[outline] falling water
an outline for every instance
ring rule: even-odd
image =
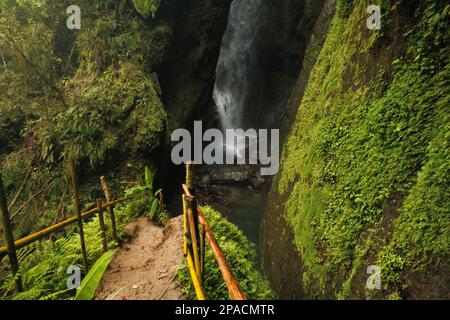
[[[226,31],[222,43],[221,51],[216,72],[216,80],[213,97],[216,105],[222,130],[242,128],[247,129],[249,124],[244,119],[244,112],[249,105],[251,87],[250,86],[255,79],[255,71],[257,67],[256,59],[257,49],[257,37],[261,27],[260,21],[261,11],[264,0],[234,0],[231,7]],[[264,196],[260,192],[249,191],[248,186],[234,186],[226,186],[227,204],[212,202],[231,222],[236,224],[257,247],[259,243],[259,230],[264,212],[265,202]],[[232,145],[228,145],[225,141],[224,148],[226,153],[238,159],[246,156],[245,143],[242,150]]]
[[[228,25],[224,36],[216,74],[216,80],[213,97],[218,110],[222,129],[244,128],[243,117],[243,111],[247,102],[248,92],[252,71],[255,67],[255,56],[256,50],[255,39],[258,29],[258,24],[259,10],[263,0],[234,0],[231,6]],[[229,150],[226,145],[227,151],[235,152],[237,156],[241,155],[243,150]]]

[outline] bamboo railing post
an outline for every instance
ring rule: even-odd
[[[190,235],[192,243],[192,248],[195,268],[199,279],[201,282],[202,276],[201,267],[200,260],[201,262],[200,241],[199,222],[197,209],[197,205],[196,198],[192,196],[188,197],[185,197],[186,202],[186,206]]]
[[[195,194],[193,189],[194,187],[194,164],[196,164],[192,161],[188,161],[186,164],[186,185],[188,189],[193,193],[191,194]]]
[[[112,236],[115,241],[118,242],[117,230],[115,216],[114,210],[113,206],[110,206],[109,209],[110,218],[111,220]],[[103,175],[100,179],[103,191],[107,202],[111,202],[112,201],[109,189],[107,184],[106,179]]]
[[[201,279],[200,278],[202,284],[204,281],[204,275],[205,257],[205,247],[206,233],[206,229],[204,224],[200,223],[200,261]]]
[[[185,196],[186,195],[182,194],[182,198],[183,214],[183,253],[185,257],[187,257],[188,251],[188,235],[189,237],[188,228],[188,221],[186,209]]]
[[[80,205],[79,201],[79,197],[77,181],[76,168],[73,159],[70,163],[70,173],[72,184],[74,200],[75,207],[77,215],[78,229],[80,237],[80,240],[83,258],[84,267],[85,269],[85,273],[89,272],[88,271],[88,262],[85,243],[83,227],[83,223],[81,213]]]
[[[206,300],[205,294],[202,285],[198,276],[195,270],[194,262],[193,261],[192,256],[188,253],[187,258],[188,268],[190,273],[193,284],[198,300]]]
[[[4,191],[1,174],[0,175],[0,213],[2,221],[4,241],[6,246],[12,273],[15,278],[15,284],[17,292],[22,292],[23,290],[20,275],[18,275],[18,271],[19,267],[14,239],[12,231],[11,222],[9,216],[7,202]]]
[[[104,253],[108,251],[108,245],[106,235],[106,230],[104,220],[103,211],[102,202],[100,199],[96,199],[97,208],[99,216],[100,232],[101,232],[103,251]]]

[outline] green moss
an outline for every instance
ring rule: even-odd
[[[450,188],[448,184],[450,173],[450,129],[448,116],[444,116],[443,123],[437,136],[431,141],[427,150],[427,162],[418,174],[417,182],[412,188],[402,207],[400,216],[395,222],[395,229],[393,233],[393,239],[389,246],[383,249],[378,258],[378,264],[384,268],[386,286],[400,287],[402,282],[401,272],[406,270],[410,271],[426,272],[427,267],[434,266],[448,267],[448,254],[450,246],[450,220],[449,216]]]
[[[308,296],[326,296],[326,288],[337,288],[333,295],[349,296],[357,272],[365,271],[365,265],[378,263],[383,269],[383,276],[389,293],[396,287],[406,272],[422,270],[431,265],[442,269],[446,267],[449,233],[449,214],[450,200],[448,195],[449,167],[448,149],[449,133],[448,108],[450,96],[448,54],[444,49],[448,39],[448,11],[442,1],[436,4],[431,1],[422,4],[416,12],[419,23],[411,27],[408,33],[406,53],[404,57],[394,62],[394,72],[390,79],[384,74],[392,67],[376,60],[374,53],[383,44],[379,32],[371,33],[365,30],[366,9],[370,1],[359,1],[353,5],[340,1],[338,9],[350,5],[349,15],[337,13],[331,25],[328,37],[310,77],[307,89],[282,157],[280,175],[273,189],[288,199],[285,203],[285,214],[295,233],[295,243],[304,266],[303,282]],[[405,200],[400,209],[390,209],[389,201],[395,193],[405,195]],[[374,234],[386,240],[371,242],[367,229],[379,230]],[[382,221],[392,217],[395,227],[381,227]],[[388,1],[382,1],[382,6],[390,7]],[[372,72],[374,65],[379,67],[376,73]],[[387,21],[395,19],[385,14]]]

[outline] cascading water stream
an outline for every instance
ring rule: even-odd
[[[255,67],[256,43],[255,41],[259,23],[260,9],[263,0],[234,0],[231,6],[228,25],[222,42],[222,46],[216,73],[216,80],[213,97],[218,110],[221,125],[223,130],[239,128],[245,128],[245,123],[243,123],[243,112],[248,102],[248,96],[249,84],[252,79],[252,71]],[[238,158],[244,155],[246,150],[236,150],[234,146],[225,145],[226,152],[233,152]]]
[[[216,81],[213,96],[218,112],[221,128],[224,132],[228,129],[248,129],[249,124],[244,119],[244,112],[250,103],[251,85],[255,78],[255,70],[257,70],[257,36],[261,28],[260,24],[261,10],[264,0],[234,0],[231,6],[229,16],[227,28],[223,37],[220,55],[216,72]],[[213,198],[208,203],[216,208],[245,233],[248,238],[258,246],[259,242],[259,228],[264,213],[265,201],[263,194],[249,190],[248,185],[235,185],[231,181],[230,185],[220,185],[221,194],[219,202]],[[224,141],[223,147],[225,152],[238,160],[246,156],[246,143],[238,144],[239,148],[228,141]],[[220,172],[224,166],[215,166],[210,170],[221,176]],[[245,136],[238,136],[241,142],[245,142]],[[247,170],[245,167],[241,169],[234,167],[239,176],[239,170]],[[207,192],[207,197],[212,193]]]

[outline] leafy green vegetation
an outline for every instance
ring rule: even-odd
[[[2,281],[0,288],[3,298],[11,298],[20,300],[43,299],[72,299],[76,294],[75,290],[67,290],[68,267],[74,265],[82,266],[83,262],[79,235],[76,231],[76,226],[67,229],[62,236],[54,240],[50,239],[38,242],[19,250],[18,255],[20,268],[19,272],[25,290],[21,293],[14,292],[14,278],[8,274]],[[154,195],[138,191],[143,190],[148,191],[147,187],[141,187],[139,181],[135,183],[138,187],[131,187],[125,191],[125,195],[134,197],[131,201],[115,207],[115,213],[119,238],[123,240],[127,239],[129,235],[124,228],[125,224],[140,216],[148,215],[154,199]],[[102,240],[99,234],[100,227],[98,215],[90,221],[84,223],[84,233],[89,265],[104,267],[109,255],[105,256],[104,259],[98,260],[102,255]],[[164,208],[159,206],[154,218],[158,223],[165,224],[168,218]],[[107,230],[111,230],[109,215],[105,215],[105,223]],[[107,232],[107,236],[110,246],[116,246],[111,236],[111,232]],[[153,174],[147,167],[146,173],[149,180]],[[92,289],[92,282],[88,285]],[[97,273],[100,269],[92,272]],[[81,297],[86,297],[84,293]]]
[[[393,21],[401,18],[393,11],[384,23],[391,22],[390,26],[370,34],[364,30],[368,1],[338,1],[338,13],[343,11],[349,14],[337,14],[334,18],[325,44],[310,77],[309,84],[283,155],[281,173],[273,190],[286,197],[285,208],[286,216],[295,233],[295,243],[305,269],[302,280],[307,293],[310,297],[333,296],[347,298],[364,287],[366,267],[374,263],[382,268],[383,297],[394,296],[407,297],[409,288],[421,285],[425,281],[418,276],[415,283],[406,277],[415,272],[427,273],[430,267],[443,278],[448,269],[448,254],[450,234],[450,205],[449,117],[450,89],[448,75],[450,70],[448,49],[449,7],[444,1],[397,2],[398,9],[407,14],[412,8],[418,22],[405,30],[395,29]],[[377,47],[386,46],[387,37],[379,35],[391,29],[390,37],[399,37],[403,32],[406,39],[404,54],[388,61],[376,56]],[[383,6],[390,7],[396,3],[382,0]]]
[[[3,298],[11,298],[19,300],[48,299],[62,299],[69,298],[75,295],[75,290],[67,290],[67,269],[72,265],[82,265],[83,261],[80,244],[80,239],[77,232],[69,230],[67,236],[61,237],[55,241],[47,240],[38,242],[32,245],[20,250],[18,254],[20,267],[19,271],[25,291],[21,293],[14,293],[14,280],[10,274],[3,281],[1,291],[4,293]],[[89,264],[92,265],[102,255],[102,243],[99,234],[100,227],[97,217],[93,221],[84,224],[84,231]],[[119,215],[119,221],[122,222],[123,216]],[[110,236],[108,236],[110,244],[112,242]],[[124,234],[123,228],[120,234]],[[109,227],[109,221],[107,220],[107,224]]]
[[[144,18],[148,18],[151,14],[154,17],[159,6],[161,0],[134,0],[132,1],[136,9]]]
[[[242,289],[249,299],[274,299],[275,295],[269,286],[269,283],[259,271],[256,261],[256,251],[255,247],[236,226],[229,222],[218,212],[209,207],[203,207],[202,211],[205,215],[230,266]],[[228,291],[210,248],[206,244],[204,286],[205,294],[207,299],[216,300],[228,299]],[[187,299],[195,299],[196,297],[187,266],[185,264],[177,274],[183,285],[183,290]]]
[[[59,158],[55,155],[55,151],[60,153],[63,158],[68,159],[87,157],[92,165],[100,164],[111,155],[130,154],[138,155],[146,150],[150,151],[159,145],[160,134],[164,127],[165,113],[154,86],[153,82],[132,64],[124,63],[119,70],[108,68],[102,76],[86,83],[76,82],[75,86],[82,86],[80,92],[71,93],[73,100],[73,106],[49,118],[37,120],[44,126],[37,134],[37,140],[41,147],[43,159],[51,162]],[[124,147],[121,141],[131,142]]]
[[[167,224],[169,220],[169,214],[166,210],[163,201],[162,189],[154,190],[154,175],[148,166],[145,166],[144,177],[143,182],[139,176],[136,182],[136,186],[128,188],[125,192],[125,197],[136,199],[131,204],[132,207],[137,207],[136,212],[146,212],[146,215],[152,220],[163,226]],[[134,210],[128,208],[130,212]]]
[[[33,1],[20,1],[0,0],[0,90],[2,94],[0,101],[0,166],[8,199],[17,199],[11,209],[15,228],[15,236],[20,237],[64,218],[74,209],[67,204],[70,196],[70,182],[67,177],[67,162],[76,159],[79,169],[83,203],[92,202],[92,191],[97,192],[98,181],[92,181],[96,173],[116,175],[117,181],[126,180],[132,170],[120,169],[112,170],[126,163],[152,163],[157,149],[166,141],[167,115],[161,100],[161,90],[158,77],[153,70],[155,59],[143,59],[150,52],[159,57],[166,42],[158,43],[154,32],[132,7],[125,5],[125,1],[78,1],[82,14],[82,28],[78,31],[68,30],[66,26],[66,9],[72,2],[56,0]]]

